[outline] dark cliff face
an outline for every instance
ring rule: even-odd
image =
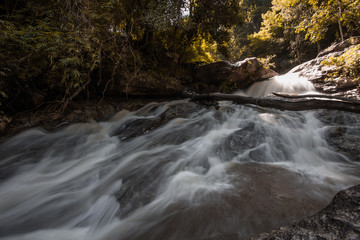
[[[263,234],[253,239],[309,239],[360,239],[360,185],[358,185],[339,192],[328,206],[320,212],[311,217],[305,219],[297,223],[290,226],[283,227],[278,230],[271,233]]]

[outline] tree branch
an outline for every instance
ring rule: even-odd
[[[338,110],[342,111],[360,113],[360,104],[349,101],[345,101],[341,99],[331,100],[333,99],[320,100],[322,99],[314,99],[290,100],[286,100],[278,98],[265,97],[257,98],[252,97],[235,95],[227,94],[214,93],[208,94],[198,94],[185,92],[184,96],[188,97],[195,101],[210,100],[220,101],[223,100],[227,101],[231,101],[237,104],[249,104],[269,108],[273,108],[281,110],[299,111],[321,109]]]
[[[297,94],[293,94],[279,93],[273,92],[273,95],[280,97],[287,98],[295,99],[302,98],[318,98],[335,99],[340,100],[357,104],[360,104],[360,100],[339,96],[314,94],[305,94],[301,95]]]

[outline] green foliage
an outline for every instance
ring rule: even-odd
[[[283,56],[287,55],[292,58],[297,62],[301,62],[316,55],[316,46],[319,51],[322,45],[326,47],[335,40],[341,41],[344,37],[348,37],[360,34],[360,13],[359,0],[273,0],[271,9],[266,13],[262,15],[263,21],[260,30],[249,36],[250,44],[252,51],[257,55],[270,55],[275,54],[279,56]]]
[[[219,55],[217,53],[217,45],[214,43],[210,43],[205,40],[206,39],[198,38],[197,40],[193,42],[191,46],[189,47],[188,52],[189,52],[185,60],[187,62],[205,62],[210,63],[208,62],[213,62],[220,59]]]
[[[352,34],[357,31],[355,26],[360,23],[359,18],[360,17],[359,6],[360,2],[358,0],[354,2],[353,0],[327,0],[323,1],[315,0],[308,0],[308,4],[311,6],[313,14],[308,18],[303,19],[303,21],[297,26],[296,30],[297,32],[304,31],[306,32],[306,38],[313,42],[317,42],[325,38],[327,33],[329,32],[332,25],[338,25],[338,39],[343,40],[343,31],[347,30],[346,34]]]
[[[360,44],[356,45],[356,46],[349,48],[346,52],[339,56],[335,57],[333,56],[323,60],[321,64],[328,66],[334,66],[336,67],[335,71],[332,72],[332,76],[330,77],[342,77],[349,78],[360,83]]]
[[[0,7],[0,101],[9,107],[21,97],[21,92],[27,89],[35,89],[47,93],[48,99],[58,101],[64,106],[75,97],[84,92],[93,96],[104,96],[115,80],[123,87],[136,80],[140,71],[169,65],[169,57],[172,58],[170,62],[178,65],[185,61],[215,61],[221,54],[226,55],[232,27],[241,22],[239,0],[206,1],[202,0],[140,0],[136,1],[122,0],[42,0],[28,1],[22,0],[14,1],[6,0],[6,4]]]
[[[229,59],[234,62],[245,58],[254,56],[258,56],[254,51],[254,47],[250,46],[249,35],[259,31],[261,26],[262,20],[262,14],[266,13],[270,9],[271,5],[271,0],[242,0],[240,3],[241,11],[240,9],[240,14],[242,17],[242,24],[238,24],[232,28],[230,40],[227,44]]]
[[[259,58],[259,60],[262,64],[264,68],[269,69],[271,68],[274,69],[276,68],[276,66],[274,62],[274,58],[276,58],[276,57],[275,53],[274,55],[269,55],[265,58]]]
[[[39,2],[29,2],[22,4],[20,8],[12,12],[10,16],[1,16],[0,23],[1,32],[0,39],[0,70],[1,74],[0,83],[2,95],[8,95],[9,104],[16,101],[26,89],[34,89],[42,91],[48,94],[50,100],[58,100],[65,103],[78,95],[91,82],[100,82],[102,75],[114,76],[119,66],[122,48],[125,44],[120,35],[108,30],[113,22],[111,11],[115,12],[111,1],[80,1],[69,1],[61,2],[57,1]],[[106,72],[102,72],[105,62],[112,65],[112,69],[106,68]]]
[[[255,53],[263,57],[276,54],[279,58],[284,57],[292,60],[296,63],[306,60],[314,51],[314,46],[306,40],[303,33],[299,33],[295,31],[297,27],[303,19],[307,19],[312,13],[310,6],[306,1],[296,0],[273,0],[271,10],[262,15],[263,19],[262,25],[259,31],[249,36],[250,45]]]
[[[96,52],[92,46],[91,39],[87,39],[80,32],[80,27],[71,22],[66,23],[64,26],[58,26],[50,16],[52,12],[43,12],[40,17],[33,18],[31,24],[21,25],[13,24],[11,21],[3,20],[0,23],[3,29],[0,39],[0,56],[4,63],[0,70],[10,69],[11,76],[6,75],[3,77],[11,77],[16,82],[17,88],[38,88],[36,89],[49,88],[63,92],[64,98],[69,97],[72,91],[78,88],[82,85],[86,75],[93,69],[97,59]]]
[[[190,18],[196,25],[198,32],[204,37],[210,37],[217,42],[222,43],[228,40],[229,34],[230,29],[234,24],[239,23],[240,18],[239,17],[240,9],[238,1],[234,0],[218,1],[197,0],[195,2],[195,6],[193,10],[193,14]]]

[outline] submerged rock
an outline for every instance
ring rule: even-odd
[[[172,120],[176,118],[184,118],[200,110],[203,107],[193,102],[186,101],[182,101],[175,104],[170,104],[163,106],[161,104],[153,103],[153,105],[146,106],[138,110],[135,114],[146,115],[150,112],[159,110],[157,111],[162,112],[155,116],[147,118],[131,119],[118,127],[111,131],[110,135],[116,136],[120,139],[125,140],[131,139],[135,137],[141,136],[149,133]],[[174,143],[178,144],[186,139],[183,135],[169,134],[169,136]],[[171,141],[168,138],[167,141]]]
[[[284,227],[270,233],[263,234],[258,237],[251,239],[305,239],[356,239],[360,239],[360,184],[339,192],[328,206],[320,212],[312,216],[292,225]]]

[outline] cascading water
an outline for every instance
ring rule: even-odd
[[[307,79],[303,77],[299,77],[298,74],[290,72],[288,74],[280,76],[276,76],[266,81],[254,83],[246,92],[246,94],[254,97],[258,97],[270,95],[274,92],[297,93],[305,93],[314,92],[315,90],[314,86]]]
[[[254,83],[253,85],[249,87],[245,93],[243,91],[239,91],[234,94],[246,95],[255,97],[259,97],[271,95],[273,92],[292,93],[315,93],[315,89],[312,83],[307,80],[307,78],[299,76],[299,73],[297,72],[297,68],[295,68],[286,74],[273,77],[268,80]]]
[[[0,238],[17,240],[68,239],[110,239],[244,239],[298,220],[315,213],[325,206],[336,192],[360,182],[359,165],[329,147],[324,137],[327,126],[316,118],[314,112],[291,112],[236,105],[229,102],[220,102],[219,110],[205,108],[185,100],[163,103],[152,103],[135,112],[122,111],[109,122],[75,124],[56,132],[49,133],[39,129],[30,130],[12,138],[0,145]],[[271,82],[264,82],[249,89],[248,94],[263,95],[280,89],[268,88]],[[301,91],[313,90],[307,81]],[[299,82],[286,90],[298,91]],[[275,79],[277,87],[288,84]]]

